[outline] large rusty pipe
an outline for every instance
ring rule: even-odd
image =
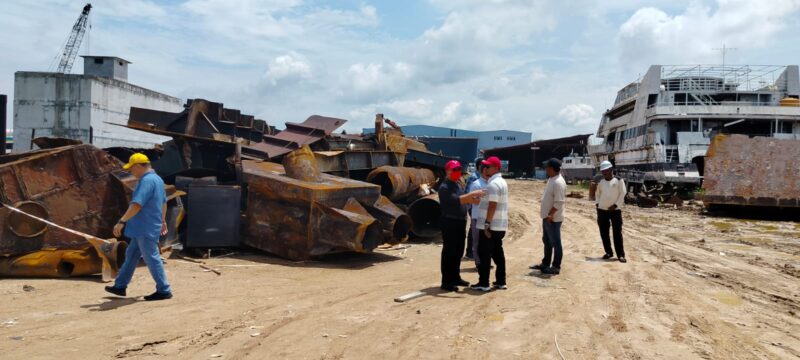
[[[414,201],[408,208],[408,213],[412,221],[412,233],[417,236],[422,237],[435,237],[441,233],[440,224],[440,206],[438,194],[433,194]]]
[[[372,206],[366,206],[366,210],[382,224],[384,231],[384,236],[386,243],[395,244],[406,241],[413,225],[411,218],[401,209],[394,204],[386,196],[381,196]]]
[[[367,181],[380,186],[382,195],[387,197],[392,200],[396,201],[405,199],[419,191],[421,184],[433,185],[435,181],[435,177],[432,171],[427,169],[404,167],[383,166],[371,171],[367,177]]]
[[[311,219],[313,231],[313,247],[310,251],[310,256],[318,256],[333,252],[353,251],[358,252],[370,252],[383,242],[381,224],[371,216],[329,207],[318,203],[313,203],[311,213]]]

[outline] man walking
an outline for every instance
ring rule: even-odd
[[[145,154],[135,153],[130,157],[129,162],[122,168],[128,171],[139,180],[133,193],[131,203],[125,213],[114,227],[113,232],[116,237],[122,236],[122,232],[131,241],[126,252],[125,260],[116,279],[114,286],[106,286],[105,291],[120,296],[126,296],[126,289],[133,275],[139,260],[143,258],[156,284],[156,292],[143,298],[147,301],[170,299],[172,296],[171,287],[167,280],[163,264],[160,255],[158,242],[160,235],[166,234],[167,229],[165,219],[167,206],[163,180],[152,170],[149,160]]]
[[[480,230],[478,230],[477,225],[479,210],[479,205],[471,205],[470,216],[471,219],[470,224],[470,231],[468,235],[467,248],[467,257],[474,260],[477,267],[479,263],[478,249],[477,245],[479,241],[479,236]],[[485,166],[478,163],[476,172],[479,176],[468,185],[467,192],[474,192],[482,190],[486,188],[488,177],[485,173]]]
[[[542,197],[540,213],[542,220],[543,235],[542,239],[544,247],[544,256],[540,264],[531,266],[532,269],[539,270],[544,274],[553,275],[559,274],[563,255],[563,251],[561,241],[561,226],[564,219],[564,211],[566,196],[566,183],[560,173],[561,163],[558,159],[552,158],[544,163],[548,177],[547,184]]]
[[[460,278],[460,269],[461,257],[464,252],[466,233],[467,204],[476,204],[480,201],[481,193],[466,193],[464,184],[462,182],[462,172],[461,164],[455,160],[451,160],[445,166],[445,172],[447,177],[440,186],[438,192],[440,203],[441,216],[440,220],[443,244],[441,256],[441,272],[442,276],[441,289],[447,291],[458,291],[457,286],[468,286],[470,283]]]
[[[608,161],[602,161],[600,168],[603,178],[599,182],[597,186],[596,196],[597,218],[600,234],[605,252],[603,259],[611,259],[614,255],[609,235],[609,222],[613,229],[614,249],[616,249],[618,260],[623,263],[627,262],[624,250],[622,230],[622,216],[621,211],[627,191],[624,180],[613,176],[613,165]]]
[[[480,202],[477,217],[477,227],[479,231],[478,250],[479,262],[478,267],[480,280],[469,288],[485,292],[490,290],[489,281],[492,260],[496,266],[496,280],[492,286],[497,289],[507,289],[505,259],[503,245],[503,239],[508,227],[508,189],[507,184],[500,174],[502,164],[500,158],[492,156],[483,161],[484,172],[489,178],[485,189],[486,195]]]

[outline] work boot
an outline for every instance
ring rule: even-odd
[[[604,254],[602,257],[603,260],[607,260],[612,258],[613,256],[613,254]]]
[[[105,291],[110,293],[121,297],[125,297],[126,295],[126,288],[117,288],[113,286],[105,286]]]
[[[547,268],[542,270],[543,275],[544,274],[551,275],[556,275],[560,274],[560,269],[558,268],[553,267],[549,267]]]
[[[440,290],[441,289],[448,292],[457,292],[458,290],[458,288],[454,285],[444,285],[444,284],[440,286]]]
[[[536,264],[534,265],[529,266],[530,269],[537,270],[542,270],[548,267],[542,264]]]
[[[144,300],[147,301],[154,301],[170,299],[173,297],[172,293],[165,293],[153,292],[155,293],[145,296],[144,295]]]
[[[457,281],[455,285],[459,286],[463,286],[465,287],[470,285],[470,283],[469,282],[462,279],[458,281]]]
[[[619,260],[619,262],[624,263],[628,262],[627,261],[625,257],[621,257],[617,260]]]

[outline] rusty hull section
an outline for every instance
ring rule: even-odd
[[[705,192],[703,201],[707,205],[728,205],[800,208],[800,140],[778,139],[767,137],[750,137],[743,135],[717,135],[713,139],[709,147],[705,161],[703,188]]]
[[[38,206],[24,205],[29,208],[40,207],[39,216],[71,229],[105,238],[113,238],[112,227],[125,210],[130,189],[120,177],[125,177],[118,161],[96,147],[89,145],[73,145],[0,158],[0,198],[6,205],[38,203]],[[0,256],[20,255],[43,249],[79,250],[88,247],[85,238],[57,229],[47,228],[42,231],[34,231],[37,227],[35,220],[21,219],[5,207],[0,212]]]

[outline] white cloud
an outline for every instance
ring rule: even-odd
[[[273,59],[270,64],[268,69],[265,74],[265,78],[270,81],[272,85],[276,85],[280,81],[292,82],[310,78],[312,74],[311,66],[307,58],[301,55],[293,52],[291,53],[279,56]]]
[[[700,2],[692,2],[682,14],[672,16],[657,8],[649,7],[639,9],[624,23],[620,26],[617,36],[621,51],[620,56],[623,62],[630,62],[640,67],[652,64],[721,62],[721,56],[717,50],[722,44],[742,50],[769,46],[778,32],[785,28],[792,17],[800,8],[800,0],[775,0],[767,2],[740,0],[717,0],[715,9]]]
[[[599,118],[594,109],[591,105],[580,103],[582,104],[570,104],[561,109],[558,113],[558,117],[571,127],[581,129],[587,129],[598,126]]]
[[[366,102],[393,97],[394,95],[405,92],[408,88],[408,83],[414,74],[414,68],[406,62],[395,62],[393,63],[357,63],[350,66],[347,71],[342,77],[341,92],[341,96]]]

